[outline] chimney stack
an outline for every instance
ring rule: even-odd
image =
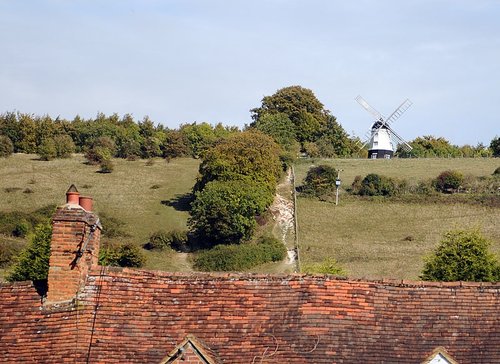
[[[101,227],[98,217],[92,211],[92,199],[88,197],[81,197],[73,184],[66,193],[66,204],[58,208],[53,218],[53,228],[51,244],[51,254],[49,262],[48,291],[46,303],[58,303],[73,300],[85,281],[90,269],[98,265],[99,248]]]

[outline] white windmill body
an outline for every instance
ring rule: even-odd
[[[370,130],[365,134],[365,141],[362,148],[368,145],[368,158],[375,159],[383,158],[388,159],[392,158],[397,147],[400,146],[407,151],[411,151],[412,147],[391,128],[390,124],[396,120],[412,105],[411,101],[407,99],[387,118],[386,118],[372,107],[360,96],[355,99],[359,103],[371,114],[376,118]]]

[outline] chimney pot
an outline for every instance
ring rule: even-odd
[[[91,212],[93,207],[93,199],[90,197],[84,196],[80,196],[79,199],[79,205],[88,212]]]
[[[80,194],[74,184],[72,184],[69,188],[66,193],[66,203],[69,204],[74,204],[78,205],[79,203],[79,198]]]

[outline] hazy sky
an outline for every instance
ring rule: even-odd
[[[393,126],[407,140],[424,135],[443,136],[455,144],[488,144],[495,135],[500,135],[500,0],[343,0],[162,0],[37,1],[0,0],[0,112],[18,111],[71,119],[77,114],[89,119],[99,112],[124,114],[130,112],[137,120],[148,114],[152,120],[170,127],[193,121],[242,126],[251,122],[249,109],[259,106],[262,98],[285,86],[298,85],[311,89],[350,134],[363,135],[370,126],[372,117],[353,100],[359,94],[386,117],[407,97],[414,104]]]

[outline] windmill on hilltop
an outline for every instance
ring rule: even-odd
[[[368,158],[374,159],[381,158],[391,159],[397,147],[400,146],[406,151],[411,151],[412,147],[399,135],[392,129],[391,124],[395,122],[413,103],[407,98],[388,118],[386,118],[366,102],[361,96],[357,96],[356,101],[375,118],[371,128],[365,135],[365,141],[361,147],[362,148],[368,145]]]

